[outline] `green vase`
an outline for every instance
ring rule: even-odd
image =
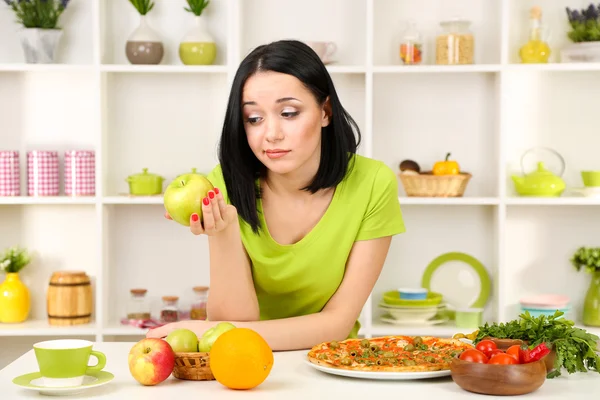
[[[600,326],[600,272],[598,270],[592,274],[590,285],[585,296],[583,311],[583,323],[587,326]]]
[[[186,34],[181,41],[179,48],[179,55],[183,64],[188,65],[210,65],[215,62],[217,54],[217,47],[213,36],[209,33],[206,22],[203,16],[194,16],[194,25]]]

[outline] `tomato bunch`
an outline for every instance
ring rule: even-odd
[[[544,342],[530,350],[527,346],[513,345],[504,351],[498,348],[494,341],[486,339],[478,342],[475,348],[466,350],[458,357],[464,361],[488,364],[502,364],[506,365],[515,364],[522,364],[537,361],[546,355],[550,353],[550,349]]]

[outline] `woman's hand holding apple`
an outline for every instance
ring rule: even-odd
[[[195,213],[190,216],[190,231],[196,235],[205,234],[210,236],[214,236],[223,231],[229,226],[237,220],[237,211],[235,207],[226,203],[221,192],[215,187],[214,190],[210,190],[202,201],[202,211],[203,217],[201,222],[199,215]],[[167,211],[164,218],[172,219]]]

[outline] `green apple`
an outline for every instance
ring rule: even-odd
[[[170,345],[174,352],[197,352],[198,348],[198,343],[199,341],[197,335],[192,331],[188,329],[181,328],[172,331],[165,339]]]
[[[214,189],[213,185],[204,175],[196,173],[188,173],[179,176],[170,183],[164,193],[164,205],[166,210],[173,220],[185,226],[190,226],[190,218],[193,213],[197,213],[202,221],[202,201],[207,195],[210,190]]]
[[[236,326],[231,323],[227,322],[221,322],[204,332],[199,342],[198,349],[201,352],[210,352],[213,345],[219,336],[225,332],[236,328]]]

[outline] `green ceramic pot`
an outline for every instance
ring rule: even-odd
[[[589,187],[600,187],[600,171],[582,171],[581,174],[584,185],[584,186]]]
[[[164,177],[156,174],[148,173],[148,168],[143,168],[143,173],[131,175],[125,179],[129,183],[130,195],[157,195],[162,193],[163,187]]]
[[[202,16],[196,16],[194,19],[194,25],[186,34],[181,41],[179,48],[179,55],[183,64],[188,65],[210,65],[214,63],[217,55],[217,47],[214,39],[208,31],[205,21]]]
[[[597,271],[592,274],[590,285],[588,288],[584,301],[583,314],[583,323],[587,326],[600,326],[600,272]]]

